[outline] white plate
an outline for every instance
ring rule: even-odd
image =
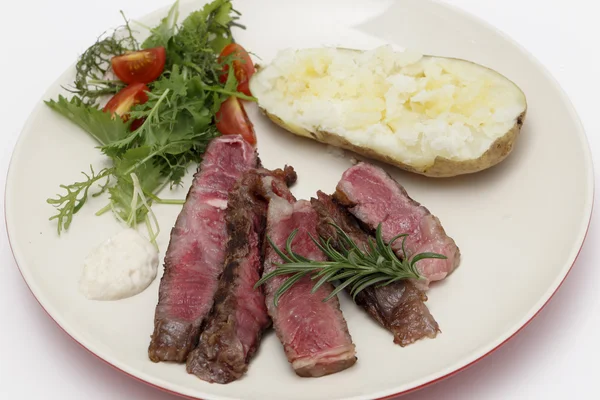
[[[67,333],[96,355],[125,372],[163,389],[195,398],[214,399],[371,399],[402,393],[440,379],[471,364],[503,343],[534,317],[561,284],[575,260],[584,239],[591,213],[593,192],[591,159],[584,132],[568,99],[542,66],[521,48],[484,23],[447,6],[423,0],[394,1],[356,2],[342,10],[340,1],[302,2],[302,6],[278,1],[237,2],[248,30],[235,33],[238,42],[268,61],[278,49],[293,46],[328,45],[369,48],[387,41],[426,53],[468,59],[492,67],[517,83],[526,94],[530,109],[516,148],[507,160],[489,171],[453,179],[433,180],[386,168],[405,186],[410,194],[437,215],[463,252],[462,264],[450,277],[430,290],[428,305],[444,332],[434,340],[424,340],[405,348],[393,344],[391,335],[372,321],[364,312],[343,298],[343,310],[358,351],[358,364],[344,372],[317,379],[301,379],[293,373],[274,334],[267,334],[245,378],[227,385],[208,384],[186,373],[182,365],[150,363],[147,356],[159,279],[140,295],[118,302],[89,302],[76,289],[85,254],[121,228],[111,215],[92,216],[105,203],[94,198],[75,218],[70,230],[59,239],[55,225],[47,220],[53,210],[44,200],[57,192],[59,184],[72,182],[91,164],[100,169],[104,160],[88,135],[41,103],[34,110],[15,149],[6,186],[6,219],[12,250],[24,277],[38,301]],[[293,192],[300,198],[308,198],[319,189],[331,192],[349,161],[331,156],[322,145],[287,134],[264,119],[253,106],[248,110],[258,132],[260,156],[268,168],[290,163],[298,170],[299,181]],[[164,252],[170,229],[180,208],[174,206],[155,206],[163,229],[159,243]],[[72,67],[50,88],[44,99],[56,98],[61,85],[71,83],[75,71]],[[164,9],[141,20],[153,25],[164,13]],[[182,15],[201,6],[201,2],[182,4]],[[184,189],[168,196],[182,197],[187,190],[188,179]],[[353,28],[344,27],[344,23],[360,23]]]

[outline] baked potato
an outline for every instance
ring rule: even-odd
[[[409,171],[432,177],[448,177],[480,171],[499,163],[511,153],[524,121],[527,109],[526,97],[517,85],[499,73],[483,66],[465,60],[421,55],[410,52],[397,52],[387,45],[369,51],[335,48],[319,48],[281,51],[269,65],[259,67],[250,82],[250,89],[263,113],[274,122],[292,133],[355,152],[361,155],[388,163]]]

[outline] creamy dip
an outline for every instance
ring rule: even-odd
[[[133,296],[145,290],[156,277],[159,260],[157,249],[134,229],[126,229],[106,241],[96,248],[85,258],[84,267],[79,286],[80,290],[88,299],[97,300],[117,300]]]

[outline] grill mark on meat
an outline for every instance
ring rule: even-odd
[[[213,299],[224,264],[226,233],[225,210],[227,199],[226,195],[232,188],[235,183],[234,177],[239,177],[246,171],[257,166],[257,157],[254,149],[239,136],[221,136],[211,141],[186,197],[186,201],[171,232],[170,242],[165,257],[164,272],[159,289],[159,301],[155,312],[154,329],[148,351],[149,358],[154,362],[165,361],[184,362],[188,354],[197,344],[202,322],[212,307]],[[215,179],[221,175],[229,177],[225,179]]]
[[[295,198],[288,188],[290,186],[295,183],[297,179],[297,175],[291,166],[286,166],[283,170],[279,169],[273,171],[269,171],[265,169],[259,169],[259,173],[262,178],[262,184],[259,190],[262,197],[268,200],[273,199],[282,199],[290,203],[296,202]]]
[[[394,334],[394,342],[403,347],[426,337],[434,339],[441,330],[425,304],[427,297],[424,292],[415,287],[411,282],[404,281],[377,288],[367,288],[357,295],[356,303],[362,307],[384,327]]]
[[[405,346],[426,337],[435,338],[440,329],[424,302],[428,299],[425,294],[408,281],[399,281],[383,287],[371,286],[366,288],[356,296],[355,302],[380,324],[394,335],[394,342],[401,346]],[[311,204],[319,216],[318,234],[326,239],[330,239],[335,247],[340,248],[338,233],[330,223],[333,223],[340,227],[362,250],[367,248],[369,234],[360,227],[358,221],[342,206],[325,193],[318,191],[317,198],[311,198]]]
[[[427,289],[429,282],[443,279],[458,266],[460,259],[460,251],[453,239],[447,235],[438,218],[430,213],[428,209],[410,197],[404,188],[382,169],[368,163],[362,162],[345,171],[336,189],[334,199],[344,206],[366,227],[373,232],[381,222],[383,239],[389,241],[398,234],[403,233],[409,234],[406,240],[406,250],[409,257],[415,254],[423,252],[433,252],[445,255],[448,259],[425,259],[418,262],[417,266],[421,275],[425,278],[414,283],[420,288]],[[401,257],[401,240],[394,243],[395,252]]]
[[[262,195],[262,177],[268,176],[279,181],[284,185],[294,183],[296,174],[292,168],[287,166],[285,170],[268,171],[263,169],[253,170],[244,175],[229,196],[229,203],[226,215],[228,238],[225,262],[225,268],[220,279],[213,310],[200,337],[199,344],[189,355],[187,361],[187,371],[206,381],[226,384],[242,377],[258,347],[263,332],[271,323],[267,311],[262,287],[254,290],[254,286],[262,274],[264,257],[263,246],[266,223],[267,201]]]
[[[263,236],[266,223],[266,202],[253,194],[253,187],[260,185],[260,177],[253,171],[244,175],[234,191],[230,193],[226,218],[229,237],[226,253],[225,266],[215,297],[214,308],[201,335],[198,347],[191,352],[187,360],[187,371],[208,382],[228,383],[240,378],[246,371],[250,360],[258,347],[263,330],[267,328],[270,323],[266,308],[262,291],[251,289],[262,273],[262,257],[261,252]],[[243,328],[249,331],[238,335],[239,323],[248,322]]]
[[[282,191],[287,191],[287,187],[290,187],[297,182],[297,175],[293,167],[287,165],[282,169],[277,169],[272,171],[262,170],[267,172],[262,172],[263,177],[271,176],[285,183],[285,186],[280,186],[283,188]]]
[[[340,308],[337,296],[327,302],[321,301],[333,290],[333,286],[329,284],[322,285],[316,293],[311,293],[314,283],[308,275],[294,284],[280,299],[277,308],[273,302],[275,293],[289,276],[280,276],[269,280],[265,285],[266,305],[277,335],[283,346],[287,357],[297,375],[304,377],[317,377],[338,372],[350,367],[356,362],[356,351]],[[282,193],[284,187],[274,184],[273,180],[265,179],[263,187],[270,199],[267,217],[267,234],[278,247],[282,248],[289,235],[295,229],[299,229],[291,248],[297,253],[314,260],[324,260],[325,256],[311,240],[309,234],[316,236],[318,217],[308,201],[302,200],[296,202],[290,192]],[[276,264],[282,261],[270,246],[266,248],[264,274],[276,269]]]

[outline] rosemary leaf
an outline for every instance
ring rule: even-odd
[[[385,274],[380,276],[373,277],[371,276],[367,276],[355,283],[355,284],[352,288],[352,296],[354,301],[357,295],[357,294],[367,287],[372,286],[383,281],[387,280],[389,285],[390,282],[401,278],[394,278],[390,280]]]
[[[274,303],[276,307],[280,298],[286,291],[298,281],[304,277],[309,271],[305,271],[307,272],[298,272],[294,275],[286,280],[279,288],[276,292],[274,298]]]
[[[337,225],[331,224],[337,231],[340,243],[336,250],[330,240],[322,237],[318,238],[309,237],[327,257],[329,261],[311,260],[294,252],[291,244],[299,231],[295,230],[287,238],[284,252],[267,236],[268,243],[282,260],[282,264],[277,264],[275,269],[265,274],[255,285],[255,289],[276,276],[290,275],[275,292],[274,301],[276,307],[281,296],[303,277],[308,275],[316,282],[311,291],[313,294],[326,283],[338,283],[334,290],[322,301],[328,301],[344,289],[348,290],[354,299],[358,293],[371,286],[385,286],[403,279],[422,279],[416,266],[418,262],[424,259],[446,259],[445,255],[427,252],[408,257],[406,252],[405,245],[408,234],[399,234],[387,243],[383,239],[381,224],[377,227],[374,239],[370,238],[366,247],[362,249]],[[402,240],[401,249],[401,257],[397,256],[392,246],[397,240]]]

